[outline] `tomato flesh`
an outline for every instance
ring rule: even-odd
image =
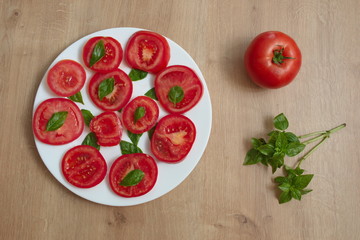
[[[70,100],[63,98],[52,98],[44,101],[38,106],[35,112],[33,119],[33,131],[38,140],[47,144],[56,145],[60,145],[65,144],[71,142],[76,139],[80,136],[83,130],[84,126],[84,121],[80,110],[75,103]],[[46,127],[49,120],[53,115],[55,113],[64,111],[68,112],[66,119],[64,123],[61,127],[56,130],[52,131],[46,131]]]
[[[137,69],[152,73],[156,73],[165,68],[169,62],[170,56],[170,49],[169,45],[167,41],[164,37],[159,34],[153,32],[147,31],[140,31],[133,34],[130,38],[127,44],[125,51],[125,56],[128,63],[131,67]]]
[[[171,114],[162,118],[158,123],[156,127],[153,135],[151,139],[151,150],[155,157],[160,160],[166,162],[173,163],[178,162],[184,159],[190,151],[194,142],[196,135],[196,129],[194,123],[188,118],[182,115],[175,114]]]
[[[56,94],[63,97],[68,97],[73,95],[81,90],[85,83],[86,78],[86,74],[84,68],[78,63],[72,60],[61,60],[50,69],[47,75],[47,82],[50,89]]]
[[[122,61],[123,55],[123,51],[120,43],[115,39],[111,37],[95,37],[88,40],[84,47],[83,52],[83,60],[86,66],[91,69],[95,71],[104,73],[112,71],[117,69]],[[100,60],[90,67],[90,60],[94,49],[96,45],[99,41],[103,41],[105,50],[105,54]]]
[[[131,132],[136,134],[140,134],[145,132],[151,129],[155,125],[159,115],[159,109],[155,101],[148,97],[144,96],[139,96],[134,99],[128,104],[126,106],[123,111],[122,117],[124,126]],[[139,119],[135,121],[134,116],[136,111],[139,107],[143,107],[145,110],[145,115]]]
[[[119,110],[127,104],[130,99],[132,94],[133,88],[132,82],[126,73],[119,69],[108,73],[97,73],[91,78],[88,89],[90,97],[96,106],[100,108],[105,111],[114,111]],[[99,88],[100,83],[109,78],[114,78],[114,88],[112,92],[106,96],[105,96],[101,101],[98,94]]]
[[[157,75],[155,79],[155,91],[160,103],[168,112],[173,113],[184,113],[188,111],[194,107],[200,100],[203,93],[203,87],[201,82],[199,78],[193,70],[185,66],[179,65],[174,65],[166,68]],[[181,87],[184,93],[183,99],[179,103],[174,103],[169,100],[169,93],[172,87],[176,86]]]
[[[158,170],[157,165],[153,158],[147,154],[139,153],[132,154],[123,155],[117,159],[115,161],[112,165],[109,173],[110,185],[113,191],[118,195],[124,197],[135,197],[143,195],[149,192],[154,186],[156,182],[158,174]],[[134,186],[121,186],[120,183],[130,171],[134,170],[138,169],[144,172],[144,176],[142,180],[138,184]]]
[[[80,188],[88,188],[93,187],[100,183],[105,177],[107,170],[107,166],[105,160],[99,151],[95,148],[91,146],[84,145],[80,145],[73,148],[67,151],[62,160],[62,170],[63,174],[68,182],[73,185]]]
[[[272,88],[272,89],[284,87],[294,80],[300,69],[302,60],[302,55],[295,41],[291,37],[281,32],[272,31],[259,34],[250,44],[245,53],[244,61],[246,69],[251,79],[259,86],[265,88]],[[282,63],[276,63],[273,61],[274,51],[282,51],[282,55],[287,58],[282,60]]]
[[[90,123],[90,130],[95,133],[96,136],[98,140],[98,144],[102,146],[113,146],[118,145],[121,139],[122,133],[121,123],[117,115],[113,112],[105,112],[93,118]]]

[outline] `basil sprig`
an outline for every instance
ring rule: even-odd
[[[97,42],[93,50],[90,60],[89,64],[91,68],[95,63],[96,63],[102,59],[105,55],[105,48],[103,40],[101,40]]]
[[[124,186],[134,186],[140,183],[144,176],[145,175],[143,171],[139,169],[135,169],[131,171],[130,171],[123,179],[119,184],[119,185]]]
[[[108,78],[104,80],[99,84],[98,91],[98,96],[100,100],[101,101],[102,101],[104,97],[105,97],[111,93],[112,93],[114,89],[115,79],[113,78]]]
[[[136,81],[144,79],[148,74],[149,73],[141,70],[136,69],[132,69],[129,74],[129,76],[132,81]]]
[[[46,131],[54,131],[60,128],[64,123],[68,114],[68,112],[66,111],[60,111],[62,112],[57,112],[52,115],[52,116],[48,121],[46,127]]]
[[[134,123],[135,123],[140,119],[145,116],[146,111],[144,107],[141,106],[137,108],[134,113]]]
[[[184,92],[182,88],[179,86],[175,86],[171,88],[168,94],[168,98],[170,102],[174,103],[174,105],[175,105],[183,100],[184,96]]]

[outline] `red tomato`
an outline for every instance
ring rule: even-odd
[[[128,63],[131,67],[137,69],[152,73],[156,73],[166,67],[169,61],[170,57],[170,48],[166,39],[162,36],[156,33],[148,31],[140,31],[133,34],[130,38],[127,44],[125,51],[125,56]]]
[[[111,71],[116,70],[119,66],[122,60],[123,56],[123,51],[120,43],[115,39],[111,37],[94,37],[89,40],[85,45],[83,51],[83,60],[86,66],[91,69],[97,72],[102,72],[102,73]],[[99,41],[103,41],[105,50],[105,55],[97,62],[90,68],[90,60],[94,49],[96,45]]]
[[[84,121],[80,110],[75,103],[70,100],[63,98],[52,98],[46,100],[39,105],[36,110],[33,119],[33,129],[34,133],[38,140],[47,144],[55,145],[59,145],[64,144],[71,142],[76,139],[80,136],[83,130],[84,126]],[[61,127],[56,130],[52,131],[46,131],[46,127],[49,120],[53,115],[55,113],[64,111],[68,112],[66,119],[64,123]]]
[[[64,97],[68,97],[73,95],[80,91],[84,85],[86,78],[86,74],[84,68],[78,63],[72,60],[62,60],[53,66],[49,71],[47,77],[47,81],[48,85],[53,92],[58,95]]]
[[[151,140],[151,150],[154,155],[160,160],[166,162],[173,163],[178,162],[185,158],[191,149],[196,136],[196,130],[195,126],[191,120],[183,115],[172,114],[164,117],[159,121],[156,127]]]
[[[124,108],[122,117],[124,126],[131,132],[136,134],[140,134],[145,132],[151,129],[155,125],[159,115],[159,109],[155,101],[150,98],[146,96],[139,96],[134,99]],[[135,121],[135,113],[139,107],[144,107],[144,114],[142,117]]]
[[[157,75],[155,79],[155,91],[160,103],[168,112],[173,113],[177,113],[181,114],[189,110],[195,106],[199,101],[203,93],[203,87],[201,81],[193,70],[185,66],[178,65],[174,65],[166,68]],[[184,97],[180,102],[176,103],[171,102],[169,96],[170,90],[176,86],[181,87]]]
[[[63,174],[68,182],[73,185],[80,188],[89,188],[95,186],[101,182],[105,177],[107,170],[107,166],[105,160],[99,151],[95,148],[91,146],[85,145],[81,145],[73,148],[67,151],[62,160],[62,170]]]
[[[125,106],[130,99],[132,94],[133,88],[132,82],[126,73],[119,69],[108,73],[96,73],[91,79],[89,85],[89,94],[93,102],[100,108],[105,111],[112,111],[119,110]],[[109,95],[105,96],[101,101],[99,95],[99,86],[101,82],[110,78],[114,78],[115,82],[113,91]]]
[[[135,153],[133,154],[127,154],[122,156],[115,160],[111,167],[109,175],[110,181],[110,185],[113,191],[120,196],[129,198],[130,197],[135,197],[143,195],[149,192],[154,186],[157,180],[158,172],[157,164],[151,156],[141,153]],[[144,172],[144,176],[142,180],[136,185],[132,186],[121,186],[120,183],[129,172],[136,169],[138,169]]]
[[[98,144],[102,146],[113,146],[118,145],[121,139],[122,133],[121,123],[117,115],[113,112],[105,112],[93,118],[90,123],[90,130],[95,133],[96,136],[98,140]]]
[[[302,55],[295,41],[291,37],[281,32],[271,31],[262,33],[255,38],[251,43],[246,52],[244,61],[245,63],[246,69],[251,79],[258,85],[265,88],[280,88],[290,83],[296,76],[300,69],[302,61]]]

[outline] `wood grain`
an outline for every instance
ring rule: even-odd
[[[0,5],[0,110],[1,114],[0,135],[0,207],[0,239],[261,239],[358,239],[360,234],[360,190],[358,186],[360,167],[358,142],[360,138],[360,97],[359,18],[360,0],[280,1],[238,1],[234,0],[216,1],[178,1],[172,0],[134,1],[87,1],[1,0]],[[55,57],[72,42],[90,33],[112,27],[137,27],[153,30],[170,38],[186,49],[198,64],[204,75],[210,92],[213,110],[212,131],[208,146],[198,166],[182,184],[166,195],[154,201],[134,207],[108,207],[89,202],[71,193],[53,178],[39,157],[34,142],[31,127],[33,103],[37,88],[46,70]],[[299,202],[295,201],[279,206],[270,170],[260,166],[243,166],[242,162],[249,147],[251,137],[260,137],[271,129],[271,117],[283,111],[290,119],[290,130],[299,134],[331,128],[343,122],[347,122],[347,128],[336,134],[302,165],[315,176],[310,187],[315,190]],[[277,30],[287,33],[295,39],[303,53],[303,65],[295,81],[288,86],[277,90],[265,90],[254,85],[249,79],[244,69],[243,56],[247,46],[258,33],[269,30]]]

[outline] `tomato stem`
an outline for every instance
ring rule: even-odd
[[[284,59],[296,59],[292,57],[286,57],[283,55],[284,47],[280,45],[277,45],[281,47],[281,49],[277,49],[273,51],[274,57],[272,59],[273,62],[278,65],[282,64]]]

